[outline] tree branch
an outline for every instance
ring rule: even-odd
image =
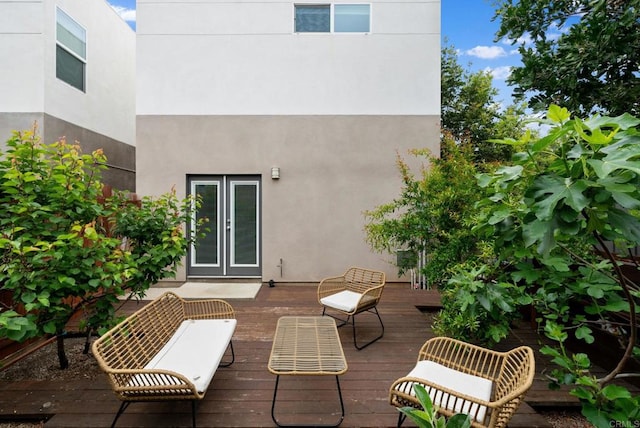
[[[594,231],[593,235],[604,251],[607,257],[612,263],[620,284],[629,304],[629,340],[624,354],[619,361],[616,367],[606,376],[598,380],[601,385],[605,385],[613,380],[619,375],[632,354],[636,343],[637,335],[635,301],[629,289],[627,279],[623,274],[614,256],[608,248],[600,235]]]

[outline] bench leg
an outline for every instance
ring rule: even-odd
[[[123,401],[111,425],[111,428],[114,428],[117,421],[127,408],[132,402],[130,401]],[[197,400],[193,400],[191,401],[192,407],[192,424],[193,428],[196,428],[196,408]]]
[[[222,367],[229,367],[235,360],[235,355],[232,341],[230,341],[229,345],[231,352],[231,354],[232,358],[230,362],[226,363],[220,363],[219,366]]]
[[[276,419],[275,414],[275,406],[280,375],[277,375],[272,404],[271,413],[272,418],[275,424],[279,427],[315,427],[334,428],[339,426],[342,422],[344,420],[345,412],[342,394],[338,375],[334,376],[336,377],[337,387],[341,409],[341,415],[339,420],[336,424],[330,425],[321,425],[313,424],[309,425],[293,424],[290,425],[282,424]]]
[[[131,403],[132,402],[127,401],[123,401],[111,425],[111,428],[114,428],[116,423],[119,418],[124,412],[126,409]]]

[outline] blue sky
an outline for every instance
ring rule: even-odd
[[[136,0],[107,0],[108,2],[129,25],[135,30],[136,26]]]
[[[493,76],[493,83],[499,92],[498,101],[505,105],[511,104],[511,88],[507,86],[505,81],[509,74],[510,67],[520,65],[520,56],[517,50],[517,45],[512,45],[504,41],[494,42],[495,35],[499,27],[499,21],[492,21],[495,10],[490,0],[441,0],[441,33],[443,41],[447,37],[449,45],[453,45],[458,50],[459,64],[474,71],[481,70],[489,71]]]
[[[490,71],[494,78],[494,85],[499,91],[498,101],[505,105],[511,104],[511,89],[506,85],[505,80],[509,73],[509,67],[520,63],[520,59],[516,47],[500,42],[495,44],[493,40],[499,24],[491,21],[494,11],[490,0],[441,0],[441,30],[442,38],[447,38],[450,45],[455,46],[459,53],[459,63],[466,68],[468,66],[472,71],[483,70]],[[135,0],[108,0],[117,12],[135,29]]]

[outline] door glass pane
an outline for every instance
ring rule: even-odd
[[[336,4],[334,7],[334,32],[370,32],[370,5],[356,4],[346,4],[340,5]]]
[[[330,32],[330,5],[295,5],[295,32]]]
[[[253,183],[237,183],[232,185],[233,193],[233,220],[234,226],[232,230],[234,231],[233,242],[233,254],[232,263],[236,265],[256,265],[258,258],[258,249],[257,245],[258,231],[258,224],[257,185]]]
[[[195,265],[219,265],[219,233],[218,229],[219,225],[218,211],[219,197],[219,187],[218,183],[195,184],[195,194],[201,198],[201,206],[196,215],[196,220],[203,218],[209,218],[206,227],[211,230],[207,232],[205,236],[196,239],[195,254]]]

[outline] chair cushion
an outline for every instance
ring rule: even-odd
[[[427,380],[431,383],[436,384],[451,390],[488,402],[490,401],[493,384],[490,380],[480,377],[460,372],[449,368],[434,362],[433,361],[419,361],[414,368],[407,376],[414,377]],[[462,413],[474,415],[477,422],[482,423],[486,414],[487,408],[463,399],[451,397],[447,394],[434,388],[430,388],[426,387],[434,405],[450,410],[456,413]],[[406,384],[402,385],[403,392],[416,396],[413,390],[413,383],[411,382]]]
[[[187,320],[183,321],[172,337],[144,368],[169,370],[183,375],[193,382],[198,392],[202,393],[206,390],[228,346],[236,326],[236,319],[207,319],[203,320]]]
[[[345,290],[322,298],[320,301],[322,305],[346,312],[351,312],[355,310],[363,294],[357,293],[349,290]]]

